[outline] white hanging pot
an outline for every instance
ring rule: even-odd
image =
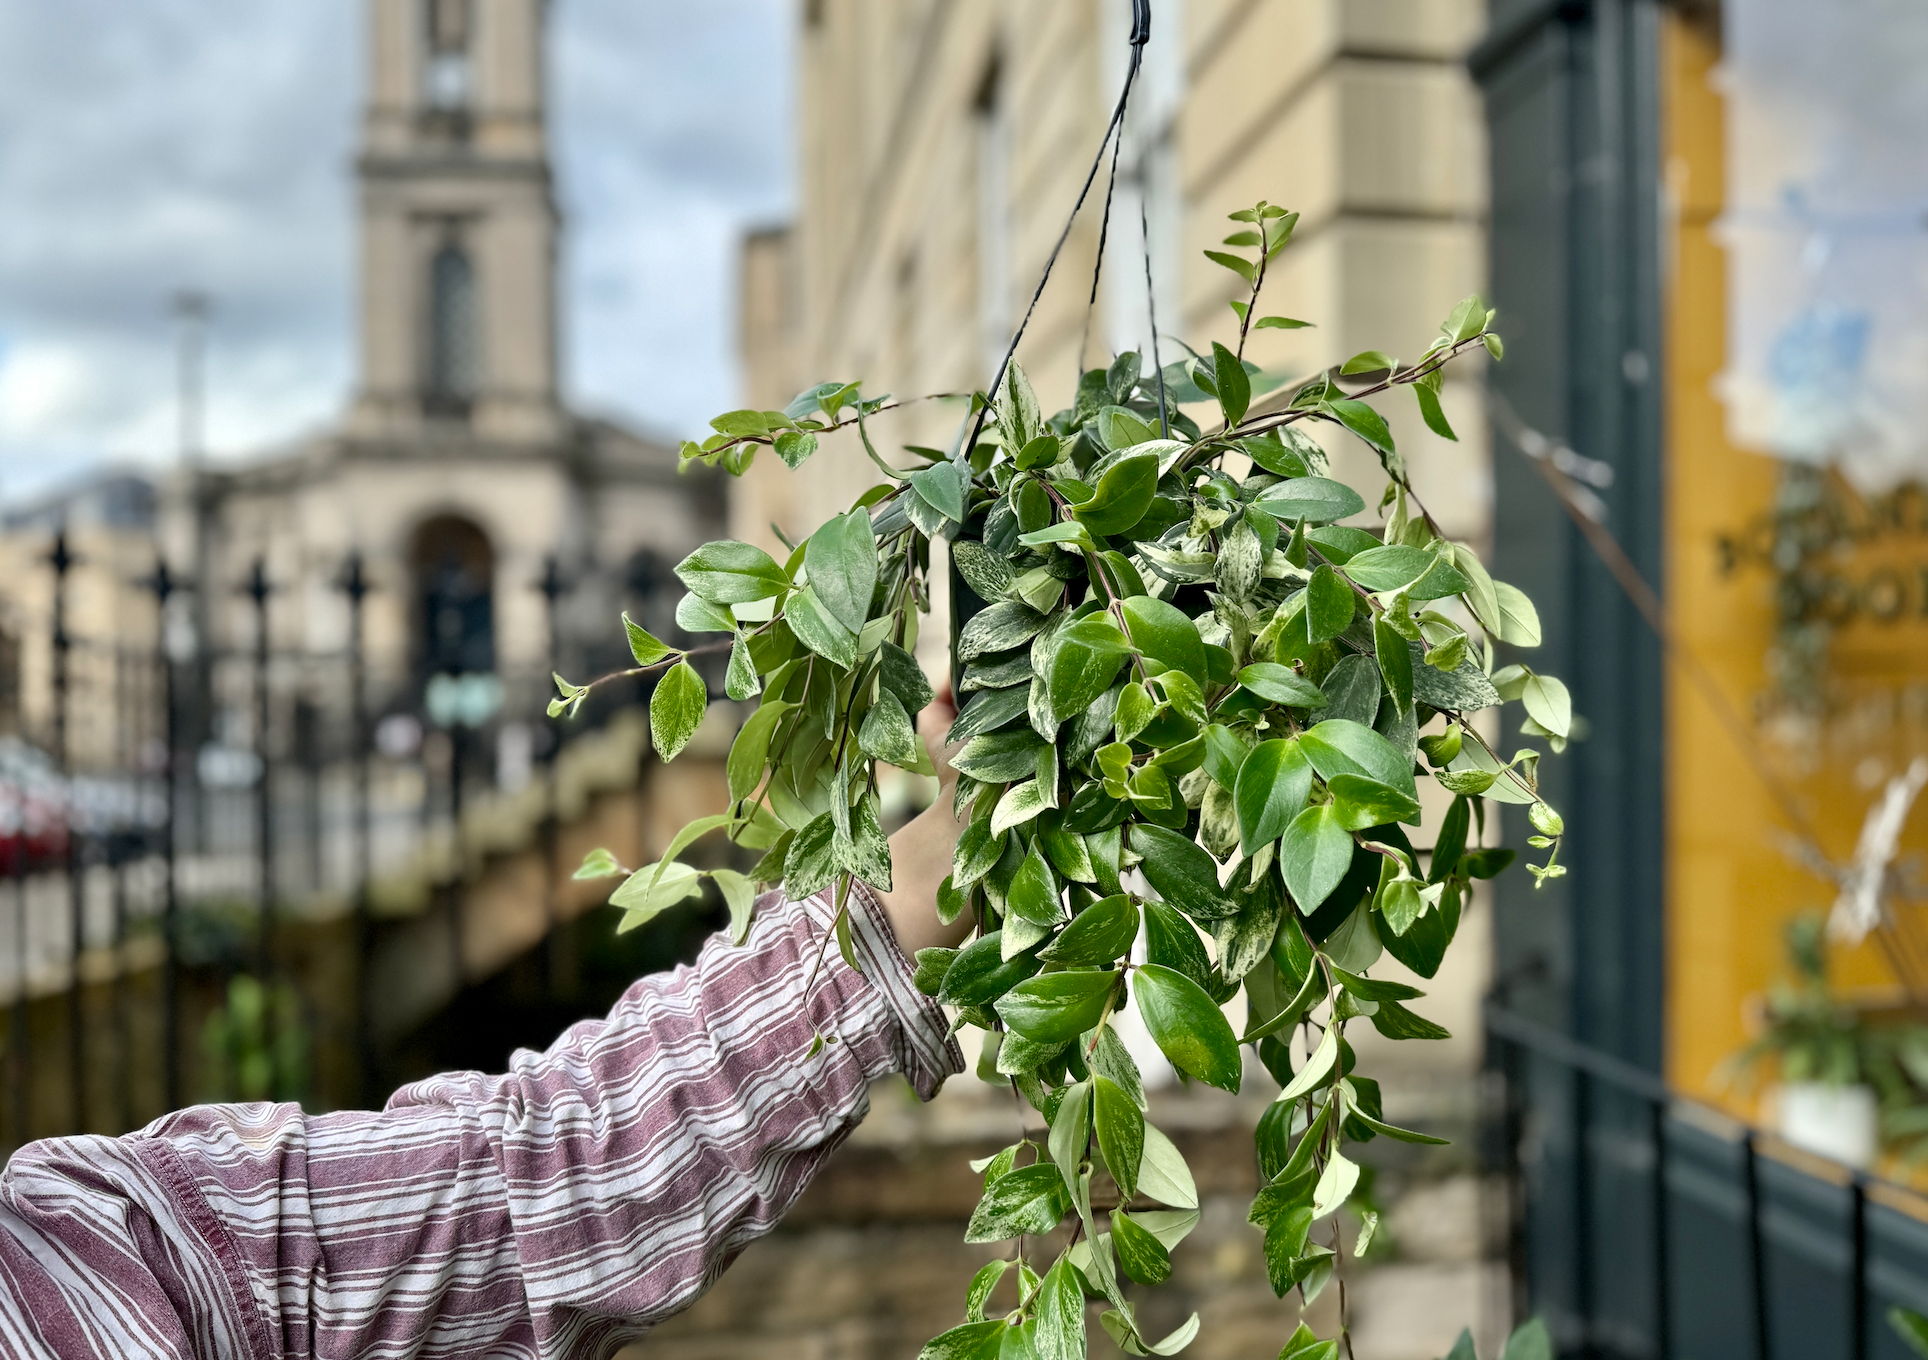
[[[1779,1133],[1789,1144],[1859,1169],[1872,1167],[1879,1148],[1877,1103],[1873,1088],[1862,1084],[1838,1085],[1815,1082],[1788,1083],[1775,1088]]]

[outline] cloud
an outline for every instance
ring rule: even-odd
[[[13,497],[105,461],[162,461],[174,452],[173,343],[166,299],[186,285],[216,297],[209,357],[208,440],[219,455],[242,456],[297,436],[339,412],[354,381],[352,164],[362,89],[362,6],[352,0],[147,0],[132,6],[109,0],[0,0],[0,182],[6,185],[6,230],[0,233],[0,492]],[[790,7],[784,0],[709,0],[698,6],[634,0],[560,0],[551,11],[551,137],[565,222],[562,300],[568,390],[586,406],[651,427],[685,431],[734,400],[734,246],[744,224],[783,214],[788,202]]]

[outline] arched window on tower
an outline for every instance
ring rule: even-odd
[[[411,547],[415,604],[415,657],[417,676],[423,682],[437,675],[483,674],[495,670],[493,626],[493,551],[487,535],[469,519],[444,514],[426,521],[416,529]]]
[[[426,59],[423,69],[424,102],[432,113],[447,115],[465,111],[471,102],[472,67],[470,53],[473,20],[471,0],[423,0],[426,24]],[[451,130],[466,132],[465,126]]]
[[[444,243],[432,257],[429,272],[427,381],[425,396],[431,413],[465,416],[480,384],[480,349],[478,291],[470,257],[457,243]]]

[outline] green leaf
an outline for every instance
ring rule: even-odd
[[[1212,964],[1194,927],[1168,903],[1149,901],[1143,907],[1146,932],[1147,960],[1188,976],[1202,987],[1209,986],[1212,978]]]
[[[1294,329],[1310,327],[1315,323],[1280,316],[1266,316],[1253,323],[1253,329]]]
[[[1070,1195],[1057,1168],[1049,1163],[1040,1163],[1010,1172],[989,1186],[971,1217],[964,1236],[967,1243],[994,1242],[1016,1237],[1041,1235],[1056,1227],[1071,1207]]]
[[[1006,831],[1031,820],[1051,804],[1047,801],[1049,792],[1034,779],[1014,786],[1002,795],[992,813],[991,826],[993,834],[1001,835]]]
[[[1128,896],[1120,894],[1105,898],[1087,907],[1070,921],[1050,944],[1040,951],[1040,956],[1050,962],[1074,966],[1110,964],[1128,953],[1138,934],[1139,911]]]
[[[1141,1284],[1157,1285],[1169,1278],[1172,1268],[1171,1256],[1163,1243],[1136,1222],[1123,1209],[1113,1210],[1111,1218],[1111,1233],[1113,1245],[1118,1251],[1120,1265],[1126,1276]]]
[[[1173,605],[1148,595],[1125,600],[1121,606],[1130,640],[1140,653],[1164,666],[1184,672],[1203,686],[1209,679],[1208,662],[1203,641],[1193,621]]]
[[[1415,676],[1411,653],[1407,641],[1398,634],[1384,616],[1374,618],[1374,641],[1377,664],[1387,693],[1391,698],[1395,709],[1401,714],[1411,711],[1414,697]]]
[[[995,407],[996,428],[1004,448],[1014,454],[1043,432],[1040,408],[1035,394],[1020,364],[1014,358],[1008,366],[997,396]]]
[[[616,876],[625,872],[612,852],[602,847],[597,847],[587,853],[578,869],[572,875],[572,879],[582,881]]]
[[[684,632],[735,632],[736,620],[728,607],[710,602],[691,592],[678,601],[675,613],[675,622]]]
[[[1398,1002],[1389,1000],[1377,1003],[1377,1008],[1370,1018],[1376,1029],[1388,1039],[1423,1039],[1440,1040],[1450,1038],[1450,1032],[1407,1009]]]
[[[672,654],[673,650],[631,620],[626,611],[622,618],[631,652],[639,666],[651,666]]]
[[[1410,758],[1369,727],[1343,719],[1329,719],[1311,728],[1301,738],[1307,756],[1320,776],[1328,780],[1339,774],[1359,774],[1374,779],[1416,799],[1417,792]]]
[[[1136,1193],[1138,1176],[1145,1143],[1145,1119],[1132,1094],[1102,1075],[1094,1075],[1094,1126],[1099,1147],[1127,1203]]]
[[[646,866],[633,875],[611,895],[610,904],[625,910],[626,914],[617,926],[617,933],[622,933],[648,922],[672,906],[700,892],[702,875],[692,867],[676,862]]]
[[[1198,1210],[1199,1204],[1195,1183],[1184,1158],[1168,1137],[1148,1122],[1144,1129],[1144,1152],[1139,1171],[1138,1188],[1140,1192],[1161,1203],[1183,1210]]]
[[[951,559],[959,574],[979,597],[988,602],[997,600],[1009,585],[1013,574],[1005,558],[993,553],[978,541],[961,539],[950,546]]]
[[[814,453],[819,444],[816,434],[808,431],[786,430],[776,435],[774,442],[775,451],[788,467],[795,470]]]
[[[1249,284],[1256,279],[1256,266],[1239,256],[1226,252],[1214,250],[1204,250],[1203,255],[1212,261],[1236,273]]]
[[[766,434],[778,424],[783,423],[781,416],[776,413],[746,409],[723,413],[710,422],[713,429],[719,433],[734,438],[752,437]]]
[[[1074,520],[1064,520],[1051,523],[1038,530],[1021,534],[1018,541],[1022,545],[1032,547],[1069,544],[1085,552],[1091,551],[1095,546],[1085,525]],[[1041,568],[1014,579],[1011,593],[1036,608],[1049,610],[1062,590],[1062,583]]]
[[[1141,869],[1153,889],[1166,901],[1195,920],[1208,921],[1237,914],[1237,903],[1219,886],[1217,864],[1203,848],[1171,828],[1139,822],[1130,828],[1132,850],[1141,856]]]
[[[1037,974],[1043,964],[1034,954],[1024,953],[1007,960],[1002,957],[1002,934],[993,930],[973,941],[962,950],[945,976],[938,1000],[961,1007],[990,1005],[1019,983]]]
[[[1924,1357],[1928,1357],[1928,1318],[1922,1314],[1899,1306],[1889,1308],[1887,1318],[1892,1329],[1911,1350]]]
[[[913,983],[922,994],[936,997],[940,991],[944,977],[952,963],[961,951],[953,948],[929,947],[915,951]]]
[[[912,655],[894,643],[886,641],[880,647],[880,678],[883,689],[896,697],[907,714],[915,716],[933,701],[934,693],[920,665]]]
[[[1327,705],[1327,697],[1316,685],[1286,666],[1270,662],[1262,662],[1246,666],[1238,674],[1239,683],[1261,697],[1271,702],[1299,708],[1321,708]]]
[[[853,635],[861,631],[868,616],[878,570],[875,539],[868,514],[859,508],[825,523],[810,537],[805,550],[804,566],[812,593],[828,613]]]
[[[1421,807],[1416,799],[1375,779],[1351,774],[1338,774],[1327,781],[1340,825],[1348,831],[1418,819]]]
[[[1312,1213],[1315,1220],[1323,1217],[1335,1210],[1349,1198],[1359,1179],[1360,1167],[1336,1151],[1327,1161],[1315,1186]]]
[[[996,1000],[995,1008],[1010,1029],[1041,1042],[1066,1042],[1094,1026],[1103,1013],[1115,987],[1119,974],[1106,970],[1074,970],[1033,977],[1021,982]]]
[[[950,520],[961,523],[965,517],[965,489],[955,464],[944,462],[908,474],[908,480],[916,493]]]
[[[1300,1098],[1321,1084],[1332,1071],[1338,1058],[1339,1026],[1329,1024],[1304,1065],[1275,1099],[1275,1103],[1287,1103]]]
[[[1233,792],[1242,848],[1249,857],[1261,846],[1279,837],[1305,807],[1312,783],[1312,769],[1296,738],[1268,740],[1254,748],[1239,767]]]
[[[847,669],[855,665],[857,657],[857,634],[842,624],[819,599],[813,585],[789,596],[784,608],[784,617],[800,642],[811,651],[840,667]]]
[[[1520,697],[1529,715],[1543,728],[1557,737],[1564,738],[1570,734],[1572,718],[1571,696],[1564,683],[1554,677],[1535,673],[1528,675]]]
[[[887,840],[882,831],[878,795],[871,791],[863,796],[852,810],[851,838],[847,844],[840,837],[837,844],[840,867],[854,874],[872,887],[884,892],[892,890],[892,863]]]
[[[1280,1354],[1279,1360],[1337,1360],[1340,1352],[1338,1340],[1320,1341],[1303,1321],[1288,1340]],[[1309,1209],[1306,1226],[1310,1226]],[[1466,1360],[1474,1360],[1470,1355]],[[1281,1295],[1286,1291],[1278,1290]]]
[[[1089,500],[1073,506],[1074,517],[1090,532],[1106,536],[1125,533],[1141,520],[1151,505],[1159,475],[1157,455],[1147,453],[1128,455],[1102,472]]]
[[[1000,729],[1026,711],[1029,689],[1028,684],[1013,688],[980,691],[967,701],[963,710],[946,735],[946,743],[966,741],[978,735]]]
[[[1211,724],[1204,732],[1205,744],[1204,767],[1214,780],[1228,791],[1233,791],[1238,772],[1250,749],[1240,737],[1222,724]]]
[[[701,723],[707,707],[707,687],[701,677],[685,660],[669,669],[658,682],[650,701],[650,723],[652,742],[659,758],[666,763],[682,751]]]
[[[1081,1081],[1064,1090],[1050,1119],[1047,1148],[1052,1163],[1057,1167],[1076,1206],[1080,1207],[1079,1180],[1090,1138],[1091,1122],[1091,1088],[1089,1083]]]
[[[1011,1329],[1003,1319],[970,1322],[948,1330],[926,1344],[919,1353],[918,1360],[999,1360],[1005,1334]],[[1007,1263],[995,1262],[1000,1267]]]
[[[1399,544],[1370,548],[1353,556],[1344,566],[1345,573],[1361,586],[1373,591],[1394,591],[1417,581],[1435,566],[1439,559],[1423,549]]]
[[[1457,441],[1457,437],[1445,414],[1437,391],[1431,386],[1422,382],[1412,386],[1423,418],[1427,426],[1436,434],[1446,439]]]
[[[1349,487],[1342,483],[1316,476],[1289,479],[1265,490],[1253,504],[1286,523],[1328,524],[1360,513],[1366,508],[1363,499]]]
[[[1045,434],[1031,440],[1016,452],[1014,462],[1019,471],[1027,471],[1050,467],[1057,463],[1062,453],[1064,442],[1052,434]]]
[[[1485,326],[1486,308],[1477,295],[1464,299],[1455,306],[1442,326],[1442,334],[1455,343],[1469,339],[1481,333]]]
[[[1195,1311],[1178,1327],[1157,1342],[1145,1342],[1144,1347],[1147,1354],[1162,1357],[1170,1357],[1182,1352],[1195,1339],[1200,1327],[1199,1316]]]
[[[1538,647],[1541,643],[1542,635],[1540,621],[1535,606],[1524,593],[1508,583],[1497,581],[1493,583],[1501,615],[1499,626],[1501,640],[1510,644],[1525,647]]]
[[[1039,849],[1034,846],[1021,865],[1007,892],[1007,910],[1013,915],[1047,927],[1056,926],[1062,917],[1058,886],[1050,868]]]
[[[1096,423],[1098,435],[1106,451],[1120,451],[1158,440],[1158,429],[1123,406],[1110,405],[1101,409]]]
[[[1502,1353],[1501,1360],[1553,1360],[1554,1353],[1551,1338],[1545,1323],[1536,1316],[1521,1324],[1510,1336]]]
[[[1250,404],[1251,392],[1250,378],[1240,360],[1222,344],[1213,342],[1213,364],[1216,395],[1227,426],[1235,426],[1244,416]]]
[[[754,882],[744,874],[728,869],[715,869],[711,873],[729,909],[731,942],[741,945],[747,937],[751,924],[756,893]]]
[[[1330,565],[1321,564],[1314,571],[1306,587],[1306,609],[1310,642],[1316,645],[1336,637],[1350,625],[1353,616],[1356,598],[1351,588]]]
[[[751,544],[727,540],[705,544],[687,557],[675,568],[676,575],[692,593],[711,603],[725,605],[750,602],[774,596],[790,585],[789,577],[767,553]],[[650,664],[638,653],[639,664]],[[666,647],[657,658],[668,653]]]
[[[751,660],[748,646],[744,637],[740,634],[733,639],[725,680],[725,692],[727,697],[735,701],[744,701],[757,695],[761,689],[761,682]]]
[[[784,892],[791,901],[800,901],[822,891],[837,873],[837,863],[835,845],[836,829],[831,815],[827,811],[813,820],[797,833],[784,862]]]
[[[1129,653],[1129,643],[1108,614],[1098,614],[1073,622],[1060,633],[1050,663],[1047,685],[1054,713],[1066,716],[1083,712],[1108,689]]]
[[[1047,616],[1018,601],[1003,601],[991,605],[971,618],[960,632],[956,649],[957,660],[969,663],[986,654],[1008,650],[1032,639],[1045,625]]]
[[[1037,1360],[1085,1360],[1086,1350],[1084,1294],[1067,1256],[1061,1254],[1040,1283],[1033,1304],[1036,1326],[1034,1344]]]
[[[728,757],[727,772],[731,799],[735,801],[749,796],[761,782],[767,759],[769,744],[777,724],[786,713],[796,708],[797,704],[766,696],[764,701],[743,725],[732,744]]]
[[[1301,913],[1310,916],[1333,893],[1351,865],[1353,842],[1331,803],[1302,810],[1284,831],[1279,854],[1280,866],[1286,884]]]
[[[1344,362],[1340,369],[1341,376],[1352,376],[1362,374],[1395,370],[1398,366],[1397,361],[1382,352],[1375,350],[1367,350],[1356,354]]]
[[[1218,1006],[1196,982],[1169,968],[1147,963],[1134,972],[1133,993],[1141,1019],[1172,1065],[1198,1080],[1234,1093],[1239,1090],[1241,1065],[1237,1038]]]
[[[1344,398],[1327,401],[1326,406],[1346,428],[1383,454],[1391,454],[1394,450],[1393,439],[1384,419],[1376,409],[1362,401]]]
[[[959,772],[987,783],[1004,783],[1028,777],[1035,771],[1037,754],[1046,747],[1045,741],[1029,728],[1020,728],[974,737],[952,757],[952,764]]]
[[[967,1309],[967,1322],[983,1322],[986,1305],[993,1291],[1013,1262],[1001,1259],[994,1259],[981,1268],[973,1277],[967,1289],[966,1297]]]

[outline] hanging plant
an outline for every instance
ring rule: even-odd
[[[1192,1340],[1197,1317],[1162,1339],[1143,1334],[1125,1285],[1158,1285],[1200,1214],[1195,1180],[1174,1142],[1149,1122],[1140,1071],[1110,1021],[1131,1005],[1174,1068],[1196,1082],[1239,1091],[1247,1046],[1281,1088],[1255,1133],[1263,1184],[1251,1207],[1275,1292],[1314,1299],[1375,1232],[1370,1212],[1348,1249],[1335,1216],[1361,1175],[1347,1148],[1376,1137],[1441,1142],[1384,1121],[1377,1082],[1359,1070],[1345,1029],[1362,1020],[1390,1039],[1445,1039],[1446,1031],[1407,1008],[1420,989],[1370,975],[1386,953],[1430,979],[1453,941],[1469,884],[1505,869],[1514,852],[1482,845],[1488,801],[1528,807],[1540,881],[1559,875],[1560,816],[1537,795],[1535,748],[1502,757],[1470,723],[1477,711],[1517,701],[1528,732],[1562,745],[1573,721],[1565,686],[1497,654],[1541,641],[1534,605],[1448,536],[1415,495],[1385,419],[1364,397],[1409,389],[1431,431],[1455,439],[1440,399],[1445,366],[1475,348],[1502,357],[1491,311],[1467,298],[1413,363],[1369,350],[1304,382],[1281,384],[1243,356],[1253,331],[1306,324],[1259,310],[1269,267],[1290,244],[1297,215],[1263,202],[1231,215],[1236,229],[1209,257],[1241,280],[1234,336],[1168,366],[1132,352],[1083,374],[1072,406],[1048,416],[1010,355],[988,393],[978,393],[952,452],[908,448],[918,466],[896,468],[873,445],[869,423],[893,404],[849,381],[817,384],[780,411],[732,411],[682,455],[739,474],[766,451],[799,468],[827,433],[851,427],[885,479],[779,560],[747,542],[708,543],[682,562],[678,626],[724,640],[678,650],[624,619],[639,673],[661,671],[649,708],[657,753],[673,760],[703,720],[707,691],[689,656],[728,649],[727,696],[759,701],[728,753],[729,811],[692,821],[654,864],[632,873],[595,851],[580,876],[628,875],[611,899],[635,926],[715,882],[741,941],[762,885],[801,899],[829,890],[846,958],[851,882],[892,887],[878,791],[878,767],[934,771],[912,721],[934,695],[913,654],[931,599],[932,541],[949,543],[956,815],[965,825],[934,910],[975,925],[964,948],[918,951],[917,984],[985,1033],[986,1059],[1046,1121],[1044,1147],[1025,1139],[977,1166],[985,1185],[965,1240],[1018,1244],[968,1282],[962,1324],[928,1343],[923,1360],[996,1360],[1014,1340],[1045,1360],[1083,1355],[1086,1296],[1108,1302],[1102,1325],[1128,1354],[1174,1355]],[[1315,425],[1362,439],[1382,469],[1379,531],[1353,526],[1368,501],[1330,471]],[[762,857],[751,871],[694,868],[677,857],[714,832]],[[1447,802],[1430,851],[1414,848],[1422,777],[1439,784]],[[1301,1327],[1285,1347],[1294,1360],[1330,1360],[1338,1347]],[[1130,74],[1106,138],[1118,131],[1149,22],[1138,4]],[[1047,1263],[1025,1249],[1068,1220],[1072,1243]],[[551,715],[573,714],[591,688],[559,680]],[[1005,1274],[1016,1279],[1016,1307],[994,1317],[987,1302]],[[1237,1034],[1221,1008],[1243,992],[1248,1020]],[[1181,411],[1217,409],[1207,430]]]
[[[912,720],[934,695],[912,654],[930,598],[931,540],[947,539],[954,571],[952,656],[960,696],[954,805],[965,827],[935,907],[946,922],[968,913],[978,929],[965,948],[919,951],[918,984],[986,1033],[995,1063],[1050,1126],[1045,1148],[1022,1141],[990,1159],[967,1241],[1037,1238],[1073,1216],[1079,1240],[1048,1265],[1019,1256],[990,1264],[967,1286],[966,1323],[930,1343],[929,1360],[997,1357],[1007,1328],[1031,1328],[1039,1355],[1082,1354],[1084,1293],[1107,1299],[1106,1327],[1130,1354],[1173,1354],[1191,1340],[1197,1320],[1162,1339],[1141,1335],[1123,1283],[1158,1284],[1199,1215],[1192,1175],[1174,1143],[1147,1121],[1140,1072],[1109,1020],[1131,1003],[1174,1068],[1194,1080],[1237,1092],[1247,1045],[1282,1087],[1255,1134],[1264,1185],[1252,1206],[1275,1290],[1317,1297],[1344,1252],[1334,1215],[1360,1174],[1345,1147],[1375,1137],[1440,1141],[1384,1122],[1377,1082],[1359,1071],[1344,1030],[1361,1019],[1391,1039],[1443,1039],[1447,1032],[1407,1008],[1419,989],[1369,976],[1383,953],[1432,978],[1454,936],[1469,883],[1504,869],[1514,852],[1481,846],[1488,800],[1525,804],[1554,877],[1562,819],[1537,796],[1533,749],[1502,758],[1469,723],[1474,712],[1516,699],[1531,729],[1564,739],[1572,712],[1558,680],[1498,662],[1497,646],[1539,643],[1533,604],[1445,534],[1415,497],[1385,421],[1361,396],[1408,387],[1433,431],[1454,437],[1437,397],[1444,366],[1474,347],[1502,353],[1483,304],[1468,298],[1413,364],[1368,351],[1254,409],[1259,370],[1241,355],[1248,330],[1291,322],[1254,313],[1266,263],[1289,243],[1295,215],[1259,203],[1215,258],[1250,282],[1235,343],[1147,375],[1133,352],[1083,376],[1075,405],[1046,418],[1021,368],[1012,363],[969,446],[901,472],[876,454],[867,422],[887,405],[851,383],[821,383],[780,412],[734,411],[686,455],[740,472],[766,447],[796,468],[828,431],[851,426],[889,477],[779,561],[746,542],[709,543],[680,564],[682,629],[727,635],[729,698],[759,701],[728,753],[729,811],[691,822],[657,863],[630,874],[611,899],[637,925],[715,881],[741,940],[759,886],[780,886],[794,900],[832,889],[845,950],[850,881],[891,888],[877,767],[933,772]],[[688,657],[624,619],[638,671],[664,670],[650,704],[656,750],[673,760],[704,717],[707,689]],[[1384,472],[1379,533],[1348,525],[1367,501],[1330,472],[1312,424],[1335,425],[1366,442]],[[712,831],[763,856],[751,872],[688,867],[676,857]],[[1422,820],[1418,778],[1431,778],[1451,799],[1427,853],[1408,838]],[[987,1319],[984,1304],[1004,1272],[1017,1271],[1021,1304],[1009,1317]],[[1203,432],[1174,406],[1210,400],[1223,424]],[[560,681],[551,714],[572,713],[590,689]],[[1243,990],[1249,1021],[1237,1035],[1220,1008]],[[1296,1029],[1309,1056],[1295,1070],[1288,1047]],[[585,875],[622,872],[596,851]],[[1129,961],[1142,927],[1148,959]]]

